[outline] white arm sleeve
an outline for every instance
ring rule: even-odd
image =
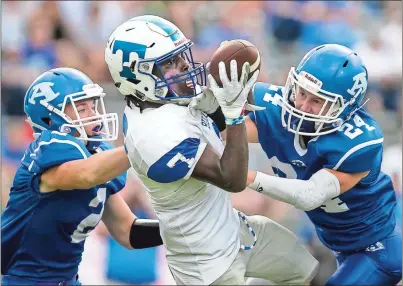
[[[254,181],[249,187],[265,195],[277,200],[294,205],[297,208],[306,211],[312,210],[322,205],[328,199],[336,197],[340,194],[340,185],[336,176],[324,169],[322,169],[311,176],[309,180],[290,179],[273,176],[259,172],[258,171]]]

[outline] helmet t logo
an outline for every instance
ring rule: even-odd
[[[130,65],[133,61],[138,59],[139,57],[143,59],[145,56],[147,46],[135,43],[128,42],[124,41],[115,40],[112,52],[113,54],[117,54],[118,49],[122,52],[122,72],[121,70],[120,75],[121,77],[130,78],[136,78],[135,74],[131,71]],[[133,53],[137,55],[131,57],[130,54]]]

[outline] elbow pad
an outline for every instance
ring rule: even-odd
[[[327,200],[340,195],[340,185],[336,176],[329,172],[323,169],[322,169],[311,176],[310,180],[289,179],[272,176],[258,172],[257,173],[255,180],[249,187],[270,197],[277,200],[294,205],[297,208],[306,211],[312,210],[322,205]]]
[[[305,211],[309,211],[314,209],[322,205],[327,200],[340,195],[340,185],[338,180],[336,176],[326,170],[322,169],[311,176],[311,177],[306,183],[308,184],[302,184],[299,190],[296,194],[295,207]]]

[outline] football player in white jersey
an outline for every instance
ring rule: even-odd
[[[258,71],[247,81],[249,73],[249,64],[244,64],[239,82],[235,60],[231,64],[231,74],[228,80],[224,65],[220,62],[220,77],[224,87],[219,88],[213,79],[209,77],[211,88],[221,109],[213,108],[208,114],[192,108],[194,101],[203,94],[206,79],[204,65],[194,62],[191,50],[192,42],[186,38],[178,28],[167,20],[154,16],[139,16],[126,21],[111,34],[105,50],[105,59],[116,86],[127,102],[123,118],[123,132],[125,136],[125,147],[132,166],[148,190],[148,194],[160,222],[160,231],[166,250],[166,255],[169,267],[177,284],[227,284],[238,285],[245,284],[245,277],[259,277],[283,284],[298,284],[309,283],[317,271],[318,263],[298,242],[296,236],[280,225],[267,218],[259,216],[248,217],[232,208],[230,192],[241,192],[246,186],[246,176],[248,168],[248,146],[243,116],[248,94],[257,78]],[[218,122],[218,128],[212,119],[221,111],[226,122]],[[220,133],[226,127],[226,144],[224,148]]]

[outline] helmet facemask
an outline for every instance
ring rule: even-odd
[[[150,59],[140,59],[136,65],[137,73],[149,77],[152,81],[152,88],[147,90],[150,92],[154,90],[153,98],[158,101],[167,101],[185,105],[189,103],[191,99],[202,92],[201,87],[206,85],[206,71],[203,63],[194,61],[191,47],[193,43],[189,41],[171,52],[158,58]],[[163,69],[163,65],[169,61],[173,61],[178,55],[189,64],[189,68],[185,71],[175,74],[164,74]]]
[[[90,84],[83,86],[83,92],[79,92],[65,96],[63,103],[58,106],[53,106],[45,101],[39,101],[43,105],[51,112],[50,119],[52,121],[52,125],[58,126],[58,130],[61,132],[70,134],[76,136],[77,138],[86,142],[89,141],[115,141],[118,137],[118,117],[117,113],[107,113],[104,105],[103,97],[106,95],[98,84]],[[95,106],[94,110],[95,115],[89,117],[81,118],[76,103],[93,98]],[[71,104],[76,119],[72,119],[65,113],[67,104]],[[95,125],[92,131],[96,134],[93,137],[88,135],[85,128],[90,125]]]
[[[287,80],[283,93],[282,116],[282,125],[287,128],[287,130],[298,135],[313,136],[328,134],[339,129],[344,120],[340,116],[345,108],[344,100],[341,95],[332,93],[321,89],[322,85],[322,82],[313,76],[302,71],[298,74],[295,72],[295,68],[291,68]],[[296,108],[295,100],[299,90],[299,88],[324,100],[321,110],[316,114],[307,113]]]

